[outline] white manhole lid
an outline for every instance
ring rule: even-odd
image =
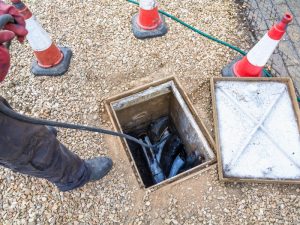
[[[295,181],[300,181],[300,150],[299,117],[295,100],[294,95],[292,99],[290,95],[294,91],[291,83],[289,79],[265,79],[261,78],[261,80],[221,79],[214,79],[213,84],[217,138],[219,166],[220,178],[226,180],[247,180],[251,179],[268,181],[272,180]]]

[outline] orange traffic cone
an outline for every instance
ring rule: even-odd
[[[27,39],[30,45],[33,50],[37,60],[33,62],[32,67],[32,73],[35,75],[42,75],[55,76],[62,75],[67,72],[69,67],[72,54],[71,50],[66,47],[58,47],[54,44],[46,31],[42,27],[25,4],[19,0],[10,0],[13,4],[23,16],[25,20],[26,24],[26,28],[28,31]]]
[[[168,29],[165,23],[163,15],[158,12],[158,8],[157,4],[155,0],[140,0],[139,7],[139,13],[133,16],[132,21],[132,29],[135,37],[141,39],[156,37],[162,36],[166,34],[168,30]]]
[[[225,67],[222,71],[222,75],[228,77],[236,76],[237,77],[258,77],[262,76],[263,72],[263,68],[275,50],[281,39],[285,33],[288,24],[292,21],[293,17],[290,13],[286,13],[281,21],[273,26],[253,48],[249,51],[247,55],[240,60],[240,58],[234,61],[229,65]]]

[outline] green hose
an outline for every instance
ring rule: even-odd
[[[247,53],[238,47],[226,42],[221,40],[206,33],[188,24],[176,17],[162,10],[159,10],[160,13],[173,20],[188,28],[204,37],[216,42],[229,48],[243,55],[246,55]],[[264,70],[264,76],[268,77],[272,77],[272,76],[265,68]],[[129,2],[136,5],[139,5],[139,3],[133,0],[126,0]],[[298,102],[300,102],[300,97],[297,97]]]

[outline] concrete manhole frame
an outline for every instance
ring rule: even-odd
[[[166,180],[160,183],[147,188],[145,186],[143,182],[128,146],[127,142],[122,138],[120,138],[123,148],[131,165],[136,178],[140,187],[145,190],[151,189],[152,190],[156,190],[168,184],[176,182],[181,182],[203,172],[209,168],[213,168],[216,163],[216,158],[215,143],[204,124],[198,116],[195,110],[182,87],[174,76],[156,81],[139,87],[121,94],[117,95],[106,100],[105,106],[109,116],[110,120],[111,120],[115,130],[122,133],[122,129],[112,106],[113,103],[119,100],[129,96],[143,91],[149,88],[161,85],[170,81],[174,82],[175,86],[187,105],[194,119],[199,127],[205,138],[210,147],[215,155],[215,157],[211,160],[182,173],[172,178]]]

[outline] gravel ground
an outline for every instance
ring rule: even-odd
[[[179,79],[199,114],[213,135],[211,102],[209,88],[209,77],[219,76],[221,68],[238,54],[203,38],[167,19],[170,30],[166,36],[156,39],[141,41],[134,38],[131,32],[130,18],[138,9],[124,0],[80,1],[71,0],[59,1],[34,0],[26,1],[44,26],[51,34],[55,42],[63,46],[70,46],[74,53],[70,70],[65,76],[56,78],[34,77],[29,71],[33,56],[29,46],[16,43],[12,46],[12,66],[8,79],[1,87],[0,94],[6,98],[17,111],[42,118],[108,127],[111,125],[104,108],[105,99],[109,97],[148,82],[173,75]],[[49,182],[14,173],[6,169],[0,168],[0,223],[6,224],[232,224],[299,224],[300,213],[299,188],[294,185],[222,184],[218,181],[215,166],[189,180],[170,185],[153,192],[140,190],[125,153],[116,138],[81,132],[60,129],[59,139],[73,151],[85,158],[101,155],[107,155],[113,158],[115,165],[113,171],[101,181],[89,184],[78,190],[67,193],[61,193]],[[161,8],[169,12],[215,36],[247,49],[247,36],[241,25],[236,6],[233,0],[196,0],[176,0],[169,3],[165,0],[160,2]]]

